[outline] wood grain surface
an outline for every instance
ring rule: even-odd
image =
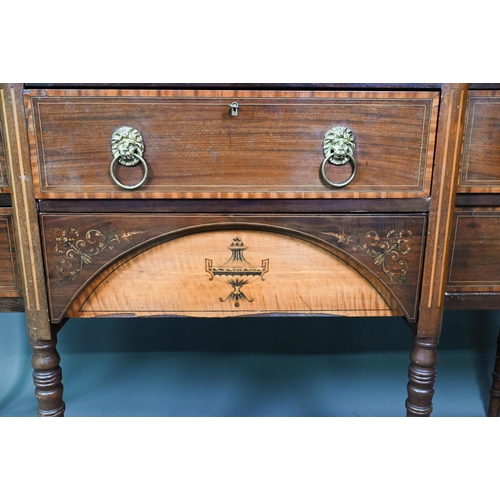
[[[389,293],[398,302],[398,306],[410,321],[415,321],[420,287],[426,215],[296,215],[290,214],[230,215],[214,214],[200,215],[176,214],[149,214],[41,214],[41,220],[51,316],[54,321],[60,321],[69,305],[81,292],[84,286],[116,261],[135,251],[143,252],[151,246],[196,233],[208,233],[226,230],[253,230],[294,237],[327,251],[345,262],[359,273],[385,298]],[[229,242],[222,244],[221,252],[226,253]],[[203,254],[201,262],[204,271],[204,259],[212,256]],[[300,268],[296,278],[300,277]]]
[[[0,297],[21,297],[21,288],[17,258],[15,250],[14,237],[12,223],[12,209],[4,208],[0,208]]]
[[[463,158],[458,192],[483,193],[500,193],[500,91],[470,91],[467,107],[467,119],[465,132]]]
[[[438,92],[357,91],[347,92],[324,91],[130,90],[43,90],[27,90],[26,101],[30,117],[29,126],[34,179],[38,198],[297,198],[422,198],[429,196],[439,99]],[[114,185],[109,173],[112,157],[110,141],[113,132],[121,126],[131,126],[140,131],[145,143],[144,159],[148,163],[149,175],[145,184],[133,193]],[[329,186],[321,177],[320,170],[324,158],[323,139],[326,132],[337,124],[347,127],[355,134],[356,147],[353,154],[359,169],[352,183],[340,189]],[[116,175],[123,184],[136,184],[142,176],[142,167],[116,167]],[[325,173],[332,182],[340,182],[351,176],[352,164],[341,166],[328,166]],[[229,104],[235,100],[239,105],[238,116],[231,116]]]
[[[41,247],[36,200],[34,196],[31,173],[29,149],[24,106],[22,84],[0,84],[0,119],[2,126],[4,144],[9,172],[9,178],[14,180],[10,188],[13,210],[13,226],[20,271],[28,334],[32,341],[53,339],[53,332],[49,317],[42,251]]]
[[[8,188],[9,183],[8,182],[7,169],[5,153],[4,144],[3,146],[2,128],[1,121],[0,124],[0,193],[5,193],[9,191]]]
[[[481,208],[457,209],[454,218],[454,230],[452,236],[452,249],[450,267],[447,283],[447,291],[500,291],[500,207],[493,207],[489,209]]]
[[[342,315],[347,316],[382,316],[402,314],[393,299],[388,304],[372,285],[350,266],[327,251],[293,237],[260,231],[242,230],[231,230],[194,234],[160,244],[144,252],[139,252],[112,265],[93,282],[76,298],[67,314],[70,317],[179,315],[183,316],[222,317],[253,315],[269,315],[277,313]],[[228,248],[235,237],[247,245],[244,257],[255,266],[268,261],[269,272],[244,286],[234,288],[231,283],[239,276],[230,274],[234,270],[213,279],[205,268],[207,257],[214,266],[223,264],[232,256]],[[233,297],[236,289],[239,297]]]
[[[417,337],[421,339],[428,339],[429,345],[435,343],[432,339],[440,336],[444,306],[445,284],[449,266],[451,242],[452,220],[456,196],[456,188],[458,181],[468,91],[467,84],[443,84],[438,121],[438,133],[431,192],[432,192],[427,230],[424,267],[422,279],[422,297],[418,318],[418,326]],[[415,348],[420,349],[417,342]]]

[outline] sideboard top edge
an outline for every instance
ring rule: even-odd
[[[25,83],[24,88],[29,89],[53,88],[56,89],[73,88],[106,89],[122,88],[129,89],[183,89],[187,88],[192,89],[239,89],[243,90],[248,89],[272,90],[281,89],[291,89],[295,90],[314,89],[319,90],[326,89],[397,89],[401,90],[408,89],[441,89],[442,83]]]

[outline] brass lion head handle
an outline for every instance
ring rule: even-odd
[[[353,156],[355,147],[354,136],[353,132],[348,128],[341,126],[336,126],[329,130],[325,135],[323,143],[323,149],[325,157],[321,167],[321,173],[324,180],[329,184],[335,187],[343,187],[349,184],[355,177],[357,170],[357,165]],[[328,162],[335,165],[343,165],[349,162],[352,164],[352,174],[346,181],[339,183],[334,183],[327,178],[325,172],[325,167]]]
[[[145,148],[141,133],[137,129],[127,126],[119,127],[112,135],[111,140],[111,150],[114,157],[110,166],[110,174],[113,181],[123,189],[132,190],[139,188],[146,180],[148,173],[148,168],[143,156]],[[144,174],[140,182],[134,185],[124,185],[118,180],[115,174],[115,166],[117,162],[125,166],[130,167],[137,165],[138,163],[142,163]]]

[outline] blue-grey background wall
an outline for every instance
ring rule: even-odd
[[[140,416],[144,415],[217,416],[403,416],[409,358],[412,342],[411,331],[401,318],[298,318],[194,319],[190,318],[70,320],[59,333],[58,349],[61,354],[67,416]],[[439,354],[434,415],[484,416],[487,408],[500,316],[499,311],[446,311],[444,318]],[[0,314],[0,380],[0,416],[35,416],[36,410],[24,313]]]

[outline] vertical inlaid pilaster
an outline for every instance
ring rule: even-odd
[[[488,416],[493,417],[500,417],[500,332],[497,341],[497,347],[495,363],[494,368],[492,375],[493,380],[492,385],[490,391],[490,402],[489,407]]]
[[[30,340],[50,340],[52,335],[48,312],[47,292],[45,282],[36,200],[34,196],[23,96],[23,84],[0,84],[0,113],[7,166],[11,190],[14,225],[14,230],[19,261],[28,330]]]
[[[436,379],[437,347],[441,331],[444,306],[444,293],[445,279],[449,263],[451,226],[457,187],[468,90],[467,84],[443,84],[438,119],[437,135],[427,232],[419,314],[409,370],[408,397],[406,404],[407,416],[429,416],[432,411],[432,399],[434,392],[434,384]]]
[[[38,416],[63,416],[65,406],[62,399],[63,387],[61,383],[62,375],[59,365],[59,356],[56,350],[56,331],[50,322],[42,254],[36,201],[34,196],[22,84],[0,84],[0,116],[12,201],[15,239],[18,252],[28,334],[33,352],[32,364],[34,369],[33,375],[36,396],[38,400]]]
[[[425,339],[419,338],[416,334],[414,337],[414,346],[410,356],[411,362],[409,369],[408,398],[406,402],[407,416],[430,416],[432,409],[432,398],[434,394],[434,384],[436,379],[437,349],[437,340],[433,338]]]
[[[33,380],[36,388],[35,393],[38,403],[38,416],[64,416],[65,406],[63,399],[62,371],[59,365],[60,359],[59,355],[56,349],[56,335],[51,341],[30,341],[33,353],[32,359],[33,373]]]
[[[463,136],[468,89],[467,84],[444,84],[442,88],[442,94],[438,119],[438,131],[432,184],[431,189],[431,201],[430,205],[422,282],[422,291],[417,334],[420,338],[439,337],[444,306],[444,289],[449,261],[452,220],[455,203]]]

